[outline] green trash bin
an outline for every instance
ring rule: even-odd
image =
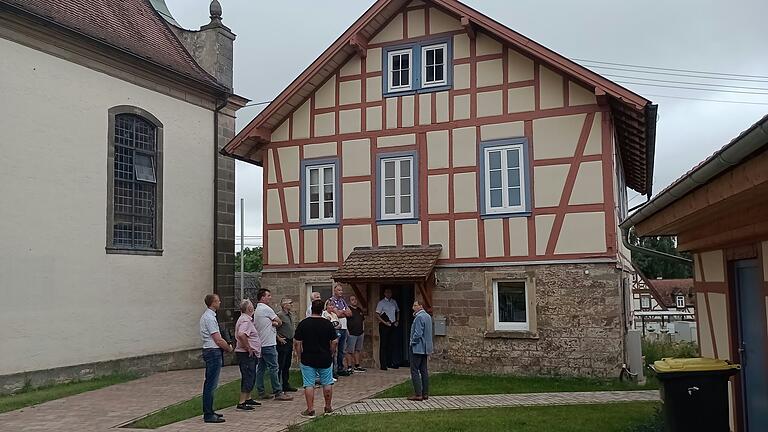
[[[740,366],[726,361],[708,358],[665,358],[656,362],[651,366],[661,383],[661,398],[663,402],[663,411],[667,432],[705,431],[718,432],[730,432],[729,419],[728,379],[739,371]]]

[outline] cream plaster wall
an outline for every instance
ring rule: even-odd
[[[344,218],[371,218],[371,182],[343,183],[343,197],[342,202]]]
[[[698,254],[693,254],[692,257],[693,257],[694,267],[694,280],[695,282],[699,282],[703,281],[702,276],[702,271],[699,263]]]
[[[484,125],[480,127],[481,140],[484,141],[509,138],[524,137],[524,122],[520,121],[518,122],[510,122],[487,125]]]
[[[584,155],[596,155],[602,153],[602,113],[596,112],[590,130],[586,145]]]
[[[453,120],[460,120],[469,119],[471,114],[470,109],[470,105],[471,99],[469,94],[465,94],[463,95],[458,95],[453,97]]]
[[[359,139],[359,140],[342,141],[342,173],[344,177],[370,175],[371,173],[371,164],[370,139]]]
[[[279,157],[281,171],[282,181],[289,182],[299,181],[299,168],[300,164],[299,159],[299,150],[298,146],[293,146],[289,147],[283,147],[276,149]]]
[[[501,115],[504,109],[502,95],[502,90],[486,92],[478,93],[476,97],[477,99],[477,117],[484,117]]]
[[[426,34],[425,31],[425,9],[417,9],[415,10],[408,11],[407,21],[408,25],[408,29],[407,30],[409,38],[422,36]]]
[[[508,90],[508,96],[507,113],[514,113],[532,111],[535,109],[535,90],[533,86],[525,86],[527,87],[513,88]]]
[[[714,358],[715,356],[713,343],[711,335],[710,320],[706,305],[707,293],[696,292],[696,296],[697,300],[696,304],[699,306],[696,311],[699,330],[699,340],[700,350],[702,357]]]
[[[508,57],[508,78],[509,82],[516,82],[534,80],[534,63],[532,59],[511,49],[507,49]]]
[[[506,223],[504,219],[487,219],[482,222],[484,227],[485,251],[485,257],[499,257],[504,256],[504,235],[503,224]]]
[[[475,127],[452,129],[452,164],[454,167],[471,166],[476,166],[477,141],[477,133]]]
[[[338,231],[335,227],[330,229],[323,229],[323,262],[334,262],[338,261]]]
[[[304,250],[303,263],[318,263],[318,230],[306,229],[304,232],[304,240],[303,247],[304,245]]]
[[[440,123],[449,121],[449,96],[448,92],[439,92],[435,95],[436,99],[436,122]]]
[[[213,276],[213,112],[0,38],[0,128],[3,132],[0,161],[0,244],[0,290],[4,295],[0,307],[0,339],[2,343],[1,375],[199,347],[198,322]],[[133,105],[148,111],[163,123],[163,256],[106,255],[107,162],[108,110],[117,105]]]
[[[282,216],[280,198],[278,189],[267,189],[267,223],[270,224],[278,223],[282,223]]]
[[[603,203],[603,188],[602,165],[602,161],[581,162],[575,181],[574,186],[569,203],[570,205]]]
[[[429,8],[430,30],[430,34],[434,34],[463,29],[462,28],[459,20],[447,14],[436,8]]]
[[[717,358],[724,360],[731,360],[731,356],[729,332],[729,326],[727,310],[727,302],[726,295],[722,293],[717,293],[709,292],[708,296],[712,321],[717,349]]]
[[[299,206],[300,196],[299,187],[288,187],[284,188],[285,202],[287,214],[288,222],[299,222],[300,217],[299,212]]]
[[[266,156],[267,162],[266,161],[267,167],[267,180],[268,184],[273,184],[277,182],[276,177],[276,170],[274,162],[274,150],[268,148]]]
[[[439,131],[426,132],[427,148],[427,157],[428,169],[443,168],[447,168],[449,163],[448,159],[449,131],[445,130]]]
[[[386,129],[393,129],[398,127],[398,122],[397,99],[399,99],[395,97],[385,98],[386,120]]]
[[[299,244],[299,229],[290,229],[291,248],[294,263],[298,263],[300,255]]]
[[[545,255],[546,250],[552,227],[555,219],[555,215],[541,215],[535,216],[536,238],[536,251],[537,255]]]
[[[529,251],[528,246],[529,245],[528,238],[528,218],[519,217],[515,218],[506,219],[509,226],[510,246],[510,256],[527,256]]]
[[[498,54],[502,52],[502,47],[501,43],[487,34],[482,32],[478,32],[476,39],[476,55],[478,56],[494,54]]]
[[[396,231],[396,225],[377,225],[378,233],[378,244],[381,246],[394,246],[397,244]]]
[[[378,106],[374,107],[370,107],[366,108],[366,131],[377,131],[382,129],[382,108]]]
[[[403,224],[403,245],[421,245],[421,222],[413,224]]]
[[[293,139],[305,139],[310,137],[310,100],[308,100],[300,106],[295,112],[292,117],[292,135]]]
[[[466,58],[470,56],[470,41],[469,37],[465,34],[458,34],[453,36],[453,59],[459,59]]]
[[[343,227],[343,255],[342,259],[346,259],[351,251],[356,247],[370,247],[372,243],[371,234],[371,225],[368,224],[364,225],[347,225]]]
[[[441,175],[430,175],[428,178],[428,214],[439,214],[448,213],[449,208],[448,207],[448,174]]]
[[[716,250],[712,251],[700,253],[701,261],[702,262],[704,279],[707,282],[724,282],[725,278],[723,256],[722,250]]]
[[[314,103],[316,108],[327,108],[335,106],[336,102],[335,98],[336,92],[336,78],[334,74],[315,92]]]
[[[382,79],[380,75],[375,77],[370,77],[366,79],[366,101],[370,102],[379,101],[382,99]]]
[[[584,122],[586,114],[541,118],[533,121],[533,132],[534,140],[533,151],[534,159],[573,157]]]
[[[477,86],[480,87],[500,85],[503,83],[503,65],[501,59],[495,59],[493,60],[489,60],[477,62]]]
[[[382,70],[381,64],[382,52],[382,48],[372,48],[367,50],[366,63],[366,72],[376,72]]]
[[[456,258],[475,258],[479,256],[478,249],[478,234],[477,219],[468,219],[464,220],[455,220],[455,233],[456,237],[455,242],[455,248]]]
[[[339,112],[339,133],[343,134],[346,133],[353,133],[360,132],[362,127],[361,113],[361,109],[357,108],[355,109],[347,110],[343,110]]]
[[[541,109],[558,108],[564,106],[563,81],[563,77],[559,74],[543,66],[539,66],[540,92],[540,103]]]
[[[431,116],[432,111],[431,100],[431,94],[419,94],[419,104],[418,121],[419,125],[428,125],[432,123]]]
[[[568,213],[565,215],[562,227],[555,249],[555,254],[593,253],[606,252],[605,223],[605,214],[602,212],[591,212],[589,213]]]
[[[414,109],[415,99],[413,95],[403,96],[401,99],[401,127],[412,127],[414,124]]]
[[[336,131],[335,126],[335,113],[331,112],[329,113],[319,114],[315,115],[314,133],[317,137],[334,135]]]
[[[267,236],[268,264],[288,264],[287,245],[284,230],[268,230]]]
[[[370,40],[370,43],[374,44],[395,41],[403,39],[403,14],[399,13],[381,30]]]
[[[460,64],[454,65],[453,76],[453,88],[456,90],[466,89],[470,88],[470,77],[471,71],[470,64]]]
[[[361,61],[359,55],[352,55],[346,63],[341,67],[339,72],[341,76],[348,76],[357,75],[361,73]]]
[[[477,206],[478,192],[475,173],[455,173],[453,182],[454,188],[452,196],[454,203],[454,212],[458,213],[463,212],[477,212]]]
[[[449,221],[429,221],[429,244],[441,244],[443,248],[440,255],[440,258],[449,258],[449,242],[450,238],[449,225]]]
[[[287,141],[289,137],[289,121],[285,120],[273,131],[270,138],[272,142],[276,142]]]
[[[341,81],[339,85],[339,104],[341,105],[359,103],[361,102],[361,80],[352,80],[350,81]]]
[[[534,168],[534,200],[536,207],[551,207],[559,205],[570,165],[550,165],[546,166],[539,166]]]
[[[579,85],[569,80],[569,104],[572,106],[592,104],[596,104],[596,98],[594,92]]]
[[[329,157],[336,156],[337,150],[337,142],[328,142],[326,143],[308,144],[303,146],[303,156],[305,159]]]
[[[377,147],[381,148],[388,147],[410,145],[414,145],[416,142],[416,138],[415,134],[405,134],[401,135],[396,135],[380,137],[377,140]]]

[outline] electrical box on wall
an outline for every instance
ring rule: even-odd
[[[441,316],[435,315],[433,318],[433,323],[434,323],[433,327],[435,336],[446,336],[447,332],[446,316]]]

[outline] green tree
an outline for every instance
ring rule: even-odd
[[[244,272],[261,272],[263,267],[262,247],[258,246],[258,247],[244,249]],[[235,255],[235,272],[240,272],[240,265],[241,255],[239,251]]]
[[[633,262],[646,277],[653,279],[658,278],[669,279],[692,278],[692,265],[677,261],[666,259],[652,255],[633,251]],[[692,257],[687,253],[681,253],[676,250],[676,237],[666,236],[653,236],[638,238],[632,233],[630,237],[630,242],[635,245],[649,249],[690,259]]]

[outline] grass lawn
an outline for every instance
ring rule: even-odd
[[[128,427],[137,428],[154,429],[166,425],[198,416],[202,416],[202,394],[196,397],[162,409],[136,421],[128,425]],[[214,409],[216,410],[233,406],[237,404],[239,400],[240,388],[240,379],[221,385],[217,388],[214,398]],[[296,385],[302,382],[301,372],[292,370],[290,373],[290,381]],[[267,394],[272,392],[269,380],[266,376],[265,385]],[[300,392],[293,395],[296,397],[301,395]],[[254,397],[256,396],[256,392],[254,388]]]
[[[24,389],[18,393],[6,396],[0,396],[0,413],[11,411],[53,400],[109,386],[115,384],[126,382],[138,378],[138,375],[132,374],[113,374],[86,381],[79,381],[63,384],[59,384],[32,389]]]
[[[644,386],[631,383],[622,382],[616,379],[576,378],[526,377],[507,375],[466,375],[450,373],[441,373],[430,376],[430,396],[485,394],[531,393],[548,392],[595,391],[630,390],[646,390],[658,388],[658,382],[654,379],[649,378]],[[376,395],[377,398],[406,397],[414,392],[410,380],[386,390]]]
[[[342,416],[325,416],[304,425],[291,428],[291,432],[350,432],[364,430],[368,432],[412,431],[427,432],[480,432],[497,431],[538,432],[542,431],[553,432],[622,432],[643,424],[653,417],[658,403],[623,403],[619,404],[497,408],[374,414]]]

